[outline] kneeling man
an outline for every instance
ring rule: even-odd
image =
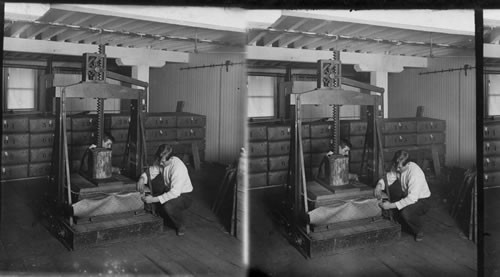
[[[400,150],[395,153],[393,160],[393,170],[387,173],[387,181],[388,189],[383,178],[379,180],[374,191],[375,196],[380,199],[382,190],[389,189],[390,201],[385,201],[380,204],[382,209],[397,209],[403,219],[408,225],[415,236],[415,241],[423,241],[423,235],[422,227],[423,225],[422,218],[427,212],[429,208],[428,200],[431,194],[429,187],[426,181],[424,172],[417,164],[409,160],[409,152]]]

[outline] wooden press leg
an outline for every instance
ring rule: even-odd
[[[195,171],[196,170],[200,169],[200,160],[198,146],[196,142],[192,142],[194,143],[191,143],[191,147],[193,158]]]

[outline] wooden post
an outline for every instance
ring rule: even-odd
[[[71,192],[70,170],[69,169],[69,159],[67,146],[68,142],[67,140],[66,125],[66,100],[65,91],[63,88],[61,98],[62,130],[63,138],[62,142],[63,146],[63,152],[62,154],[63,158],[62,160],[64,168],[59,168],[63,173],[62,175],[66,177],[64,181],[64,179],[60,182],[62,188],[65,181],[66,181],[67,195],[68,198],[67,203],[70,207],[72,205]],[[71,215],[69,217],[69,223],[71,227],[73,224],[73,219]]]
[[[197,170],[201,168],[200,161],[200,159],[198,145],[196,142],[192,142],[191,145],[191,149],[193,157],[194,166],[195,170]]]
[[[304,157],[303,152],[302,137],[301,133],[302,129],[301,110],[300,95],[297,95],[296,98],[297,111],[296,115],[297,115],[295,127],[296,127],[295,135],[297,139],[298,145],[298,153],[299,167],[298,169],[300,173],[298,180],[301,185],[303,201],[304,208],[303,209],[304,215],[308,214],[307,195],[306,179],[305,172]],[[308,235],[310,232],[310,227],[307,221],[305,228]]]

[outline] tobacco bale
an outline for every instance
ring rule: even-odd
[[[341,186],[349,184],[349,179],[348,164],[349,162],[347,157],[340,155],[328,155],[328,160],[329,164],[328,165],[329,172],[327,172],[329,175],[329,186]]]
[[[110,149],[102,148],[94,148],[90,150],[88,163],[89,167],[89,175],[94,179],[104,179],[112,177],[112,152]]]

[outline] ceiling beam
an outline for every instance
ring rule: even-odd
[[[399,72],[405,67],[414,67],[427,68],[428,58],[414,57],[395,56],[389,55],[342,52],[340,55],[340,59],[343,64],[353,64],[358,66],[358,71],[374,71]],[[331,59],[332,51],[281,48],[271,47],[247,46],[247,59],[252,60],[277,61],[288,62],[300,62],[315,63],[319,60],[324,59]]]
[[[84,53],[95,53],[98,49],[98,45],[81,44],[60,42],[22,39],[5,37],[4,40],[4,51],[35,53],[61,55],[80,56]],[[106,54],[108,58],[117,58],[122,60],[123,65],[143,64],[147,64],[154,67],[157,66],[163,66],[165,62],[185,63],[189,62],[189,55],[185,53],[155,50],[140,48],[129,48],[108,46],[106,49]]]

